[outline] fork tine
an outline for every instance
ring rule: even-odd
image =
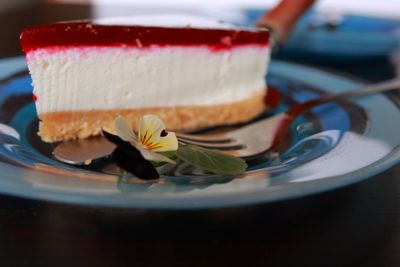
[[[219,143],[213,142],[214,143],[196,141],[188,140],[183,140],[179,138],[178,140],[183,144],[191,144],[198,145],[202,147],[214,149],[226,150],[231,149],[240,149],[244,147],[244,145],[236,141],[227,142],[223,143]]]
[[[223,135],[200,135],[190,134],[176,133],[177,137],[181,140],[190,141],[204,142],[211,143],[227,143],[232,142],[232,138]]]

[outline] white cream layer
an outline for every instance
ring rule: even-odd
[[[185,27],[193,27],[203,29],[227,29],[231,30],[236,28],[240,29],[245,27],[240,27],[228,22],[224,22],[204,17],[184,14],[157,14],[153,15],[148,15],[125,17],[121,17],[103,18],[94,20],[92,24],[103,25],[128,25],[126,26],[135,25],[145,26],[168,27],[180,28]],[[245,28],[248,30],[251,28]],[[257,30],[260,31],[259,27]]]
[[[184,28],[189,27],[201,29],[216,29],[235,30],[256,31],[258,32],[263,31],[267,31],[266,29],[251,27],[247,27],[236,25],[232,23],[227,22],[209,18],[207,17],[184,14],[155,14],[153,15],[149,14],[147,15],[124,17],[101,18],[92,21],[93,24],[102,25],[111,25],[128,26],[132,25],[157,27],[178,28]]]
[[[265,46],[249,45],[228,50],[212,51],[206,47],[157,47],[144,49],[132,48],[72,48],[59,50],[55,49],[39,49],[29,53],[27,58],[28,66],[32,76],[34,88],[34,93],[37,97],[36,106],[38,114],[54,112],[142,108],[153,107],[199,106],[225,104],[244,100],[265,90],[265,76],[269,59],[269,48]]]

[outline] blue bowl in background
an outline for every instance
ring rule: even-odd
[[[314,11],[310,11],[301,18],[292,32],[286,43],[282,46],[277,55],[281,56],[310,61],[328,61],[332,62],[343,61],[368,60],[387,57],[399,49],[400,37],[400,21],[387,19],[350,15],[332,16],[319,13]],[[252,25],[257,19],[263,15],[264,10],[245,10],[248,25]]]

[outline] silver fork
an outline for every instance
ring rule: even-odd
[[[316,106],[332,101],[353,97],[371,94],[400,88],[400,78],[395,79],[363,87],[359,89],[331,95],[326,95],[294,106],[286,111],[237,129],[217,134],[207,135],[200,135],[176,133],[181,144],[193,144],[212,149],[221,150],[222,152],[244,158],[249,158],[267,152],[273,148],[284,138],[288,131],[292,122],[302,113]],[[102,138],[92,138],[83,140],[64,142],[57,146],[53,151],[53,155],[61,161],[73,164],[81,164],[110,154],[114,147]],[[96,152],[91,154],[90,151]]]

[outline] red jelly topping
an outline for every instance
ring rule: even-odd
[[[93,25],[89,23],[76,22],[70,23],[60,23],[40,26],[23,30],[21,37],[21,44],[24,52],[28,52],[39,48],[59,46],[97,46],[101,47],[105,46],[136,47],[141,48],[156,44],[160,46],[171,45],[181,45],[185,46],[198,45],[207,45],[214,49],[228,49],[233,46],[238,45],[252,44],[267,45],[269,37],[269,32],[265,30],[261,30],[253,31],[236,28],[231,30],[221,29],[201,29],[188,27],[180,28],[153,27],[141,26],[122,26],[100,25]]]
[[[36,102],[37,101],[37,97],[34,93],[32,96],[33,101]]]

